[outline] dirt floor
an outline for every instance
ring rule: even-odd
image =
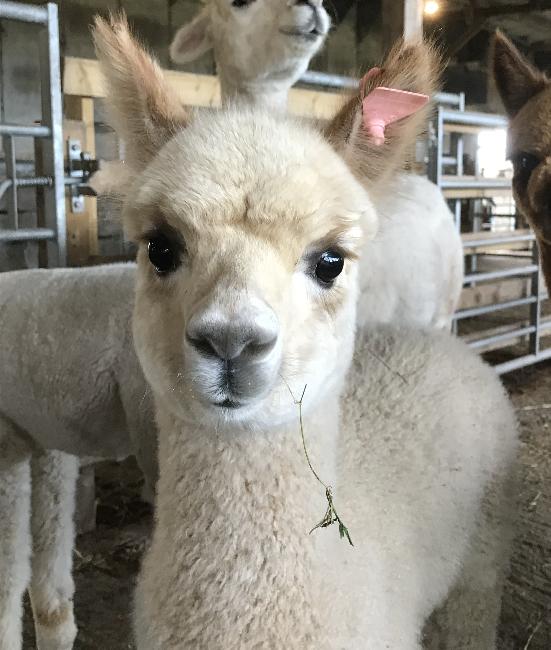
[[[551,362],[546,362],[503,376],[504,382],[515,405],[520,426],[521,446],[520,459],[521,481],[519,498],[520,510],[510,576],[503,602],[500,650],[551,650]]]
[[[551,646],[551,363],[546,363],[506,375],[504,380],[517,409],[521,429],[522,447],[521,453],[522,479],[520,495],[521,513],[512,566],[512,574],[505,594],[498,650],[549,650]],[[127,650],[133,648],[130,620],[132,594],[141,556],[146,545],[152,522],[151,509],[140,500],[141,478],[133,460],[121,464],[105,463],[97,469],[98,499],[97,531],[78,536],[75,560],[76,597],[75,608],[80,631],[75,646],[79,650]],[[27,607],[25,650],[34,649],[31,619]]]

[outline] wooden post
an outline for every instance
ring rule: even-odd
[[[423,30],[423,12],[424,4],[423,0],[383,0],[382,7],[382,26],[383,42],[388,48],[400,38],[404,37],[407,40],[414,40],[422,36]]]
[[[69,190],[66,198],[67,222],[67,231],[68,263],[72,266],[87,265],[91,256],[98,254],[97,198],[93,197],[84,197],[84,212],[74,213],[72,209]],[[96,154],[95,143],[94,114],[93,98],[65,95],[65,109],[64,138],[66,143],[70,137],[81,141],[82,152],[90,153],[94,158]]]

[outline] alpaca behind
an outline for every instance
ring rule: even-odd
[[[271,110],[285,110],[287,106],[288,91],[306,70],[312,57],[319,51],[329,31],[330,19],[321,0],[302,1],[295,0],[209,0],[194,19],[176,32],[170,48],[171,59],[178,63],[189,63],[209,50],[214,49],[221,89],[223,103],[240,100],[265,106]]]
[[[537,238],[542,266],[548,288],[551,287],[551,100],[551,80],[543,73],[534,68],[504,35],[498,32],[494,38],[493,47],[493,72],[497,87],[510,120],[508,132],[507,154],[514,166],[513,193],[519,210],[533,228]]]

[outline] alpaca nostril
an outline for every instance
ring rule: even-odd
[[[218,357],[219,355],[216,349],[211,342],[208,337],[198,336],[192,336],[188,333],[186,336],[188,343],[197,351],[204,356]]]

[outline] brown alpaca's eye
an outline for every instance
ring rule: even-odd
[[[536,155],[526,152],[522,152],[514,157],[513,160],[514,174],[515,182],[523,185],[527,184],[534,169],[540,164],[541,160]]]
[[[322,253],[318,260],[315,271],[315,275],[320,282],[326,285],[331,284],[338,276],[342,272],[344,265],[344,260],[341,254],[333,250],[327,250]]]
[[[159,233],[150,237],[148,244],[148,253],[150,261],[159,275],[164,275],[173,271],[178,267],[180,262],[179,257],[179,249],[165,234]]]

